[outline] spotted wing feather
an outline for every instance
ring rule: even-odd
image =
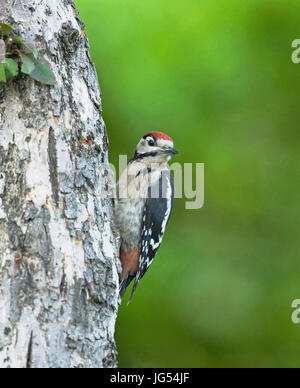
[[[173,208],[174,198],[174,184],[173,177],[169,170],[166,170],[161,173],[160,179],[153,185],[149,188],[143,215],[141,239],[139,265],[135,280],[128,303],[129,303],[135,291],[139,281],[145,274],[156,254],[160,245]]]

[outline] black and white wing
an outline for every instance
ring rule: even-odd
[[[141,242],[140,246],[141,250],[139,261],[139,267],[136,275],[135,282],[130,295],[128,303],[129,303],[135,291],[139,281],[144,275],[152,262],[162,241],[164,233],[172,211],[174,202],[174,182],[173,177],[169,170],[163,170],[159,180],[149,188],[144,210],[143,216],[141,236]]]

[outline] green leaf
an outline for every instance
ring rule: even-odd
[[[20,36],[15,36],[12,38],[12,42],[20,45],[26,45],[25,40],[24,42],[24,37]]]
[[[38,59],[38,52],[34,45],[32,44],[26,44],[26,42],[24,46],[34,55],[35,59]]]
[[[21,69],[22,73],[28,74],[32,73],[36,66],[35,61],[33,54],[27,55],[20,53],[20,56],[23,63],[22,64]]]
[[[15,36],[14,38],[13,36],[12,42],[19,45],[23,46],[33,55],[35,59],[38,59],[38,52],[34,45],[33,44],[29,44],[25,42],[25,38],[22,36]]]
[[[4,63],[5,69],[6,77],[9,78],[17,76],[19,74],[19,70],[18,65],[13,59],[9,58],[7,58],[5,64]]]
[[[6,84],[6,81],[5,68],[3,63],[0,63],[0,82],[5,82]]]
[[[25,40],[26,39],[22,36],[16,36],[12,38],[12,42],[21,46],[23,46],[32,54],[33,54],[36,59],[38,58],[38,52],[34,45],[26,43]]]
[[[32,78],[44,84],[49,85],[55,85],[56,83],[56,79],[54,74],[52,70],[51,69],[50,63],[43,57],[35,61],[35,65],[36,65],[35,69],[29,74]]]
[[[9,25],[4,23],[0,23],[0,27],[2,31],[3,36],[9,36],[11,32],[12,33],[15,29],[15,28]]]

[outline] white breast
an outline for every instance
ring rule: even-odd
[[[148,188],[160,178],[161,170],[152,170],[149,172],[143,163],[135,163],[127,166],[124,171],[117,185],[117,198],[115,202],[115,207],[116,223],[122,240],[121,249],[126,251],[140,246],[141,231],[142,225],[142,220],[145,203],[148,193]]]

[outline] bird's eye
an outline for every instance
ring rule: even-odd
[[[154,146],[155,144],[154,139],[153,141],[152,139],[148,141],[149,146]]]

